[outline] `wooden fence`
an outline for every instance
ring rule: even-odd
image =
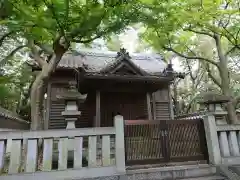
[[[56,130],[34,131],[0,132],[0,168],[1,172],[0,179],[3,180],[16,180],[14,179],[23,180],[42,179],[46,180],[59,179],[75,179],[117,175],[125,174],[125,167],[123,123],[123,116],[115,116],[115,127],[84,128],[68,130]],[[115,157],[113,161],[110,155],[111,153],[111,149],[110,136],[115,136],[114,139],[116,143],[114,143]],[[7,141],[11,139],[12,141],[10,155],[8,155],[5,150],[7,145]],[[54,170],[53,166],[55,159],[54,157],[57,153],[57,170]],[[57,138],[58,143],[57,152],[54,152],[54,141]],[[86,158],[88,162],[87,167],[83,167],[83,158]],[[73,168],[69,169],[68,166],[70,160],[73,164]],[[73,151],[73,155],[72,160],[69,155],[69,151]],[[84,146],[84,137],[88,143],[87,147]],[[99,159],[98,156],[98,146],[101,147]],[[85,157],[83,152],[87,152]],[[22,142],[25,140],[26,144]],[[39,143],[41,139],[42,143]]]
[[[137,165],[158,163],[179,162],[208,160],[207,152],[207,148],[205,138],[205,134],[202,119],[197,119],[195,120],[187,120],[155,121],[143,120],[125,121],[125,147],[126,155],[125,153],[126,161],[126,165]]]

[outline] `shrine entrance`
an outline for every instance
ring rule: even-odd
[[[109,126],[113,126],[113,119],[115,115],[121,114],[124,118],[125,119],[139,119],[139,117],[144,117],[144,119],[147,119],[147,110],[146,93],[123,92],[101,92],[101,126],[104,127]]]

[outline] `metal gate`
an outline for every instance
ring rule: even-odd
[[[135,165],[152,164],[172,162],[195,161],[208,160],[208,154],[203,123],[201,119],[197,119],[193,120],[172,120],[162,121],[152,120],[129,120],[125,121],[125,149],[126,165]]]

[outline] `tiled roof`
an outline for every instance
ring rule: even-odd
[[[0,116],[5,117],[9,119],[10,119],[22,122],[28,123],[30,123],[22,119],[16,114],[8,110],[1,107],[0,108]]]
[[[199,119],[203,119],[204,117],[208,112],[209,111],[204,110],[206,111],[201,111],[188,114],[179,115],[175,117],[175,119],[180,120],[190,120]]]
[[[60,62],[58,66],[60,68],[78,68],[83,67],[89,72],[99,72],[105,67],[115,63],[117,54],[117,52],[107,51],[85,50],[77,52],[75,51],[65,53]],[[130,54],[131,60],[134,64],[146,72],[151,74],[160,73],[166,68],[166,64],[163,60],[163,57],[157,54],[156,54],[155,54],[133,53],[135,54]]]

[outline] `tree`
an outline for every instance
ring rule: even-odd
[[[107,36],[112,33],[117,33],[132,22],[139,20],[138,14],[141,10],[140,4],[136,0],[126,1],[102,1],[88,0],[90,1],[76,0],[72,1],[66,0],[8,0],[8,7],[2,17],[2,26],[6,29],[6,33],[1,37],[2,41],[5,39],[11,38],[22,42],[20,49],[23,48],[27,48],[31,53],[31,57],[41,69],[32,85],[31,92],[31,129],[35,130],[40,129],[41,109],[44,90],[44,86],[50,75],[56,68],[63,55],[69,48],[72,43],[88,43],[98,38]]]
[[[22,109],[26,108],[27,111],[28,109],[28,102],[30,95],[29,91],[31,83],[33,80],[31,73],[32,74],[31,70],[27,66],[22,59],[15,58],[10,60],[2,67],[2,73],[0,77],[0,106],[24,116],[26,120],[30,120],[29,115],[29,114],[25,112],[23,114]]]
[[[148,9],[145,13],[149,20],[145,21],[147,25],[147,29],[144,34],[145,40],[149,43],[156,49],[164,51],[170,51],[189,61],[198,60],[205,63],[207,69],[215,70],[214,74],[210,71],[209,75],[219,87],[222,93],[230,98],[230,103],[227,104],[227,108],[229,119],[232,123],[237,123],[237,119],[234,106],[234,100],[232,96],[233,95],[230,87],[231,79],[228,66],[229,54],[236,50],[240,50],[240,24],[239,3],[236,1],[223,1],[213,0],[197,1],[177,0],[170,2],[160,2],[155,0],[145,2]],[[209,38],[214,44],[212,51],[213,56],[211,58],[200,52],[196,52],[200,46],[196,41],[200,35]],[[219,74],[219,78],[213,75]]]

